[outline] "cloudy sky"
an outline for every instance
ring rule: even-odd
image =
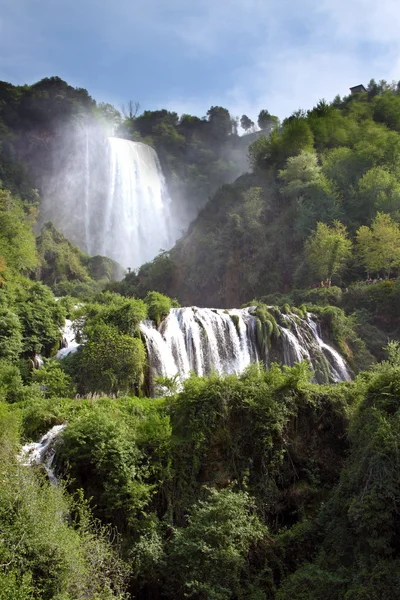
[[[17,84],[32,83],[46,76],[58,75],[74,86],[85,87],[96,100],[114,103],[117,107],[131,99],[140,103],[142,109],[168,108],[203,116],[211,105],[224,105],[235,115],[247,114],[254,118],[262,107],[283,118],[298,108],[311,108],[321,97],[330,100],[338,93],[347,95],[349,86],[374,79],[400,80],[399,0],[281,0],[0,0],[0,79]]]

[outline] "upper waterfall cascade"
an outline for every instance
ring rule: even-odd
[[[170,201],[159,161],[156,152],[146,144],[110,137],[108,141],[108,148],[110,169],[106,202],[103,208],[103,218],[101,230],[101,246],[95,249],[90,247],[90,251],[113,258],[125,267],[137,267],[154,258],[160,250],[169,248],[175,240],[171,227],[170,210]]]
[[[227,310],[202,309],[192,307],[172,309],[167,317],[157,329],[152,321],[146,321],[141,324],[141,331],[146,341],[151,378],[159,376],[186,378],[193,371],[199,375],[207,375],[214,371],[221,373],[239,373],[252,363],[262,360],[267,368],[273,360],[291,366],[296,362],[308,359],[315,373],[315,378],[321,382],[335,382],[351,380],[350,372],[344,360],[336,350],[322,339],[318,324],[313,315],[308,314],[306,318],[301,318],[296,315],[282,315],[283,325],[278,325],[279,339],[273,341],[270,348],[265,344],[260,344],[257,333],[257,319],[252,308]]]
[[[182,225],[175,224],[171,216],[171,201],[158,157],[154,149],[146,144],[113,137],[92,137],[88,130],[83,130],[77,140],[61,156],[54,155],[53,176],[45,184],[43,201],[41,207],[40,224],[50,221],[70,240],[90,255],[104,255],[118,262],[125,268],[136,268],[153,259],[161,249],[170,249],[179,235],[179,229]]]

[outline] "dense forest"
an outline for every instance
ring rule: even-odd
[[[389,249],[398,246],[396,239],[400,205],[400,182],[399,163],[400,141],[400,96],[397,85],[371,81],[365,93],[352,94],[344,98],[336,97],[332,103],[321,101],[311,110],[297,112],[284,120],[280,128],[275,128],[270,136],[261,135],[250,145],[249,156],[252,170],[229,185],[223,185],[209,201],[186,233],[173,249],[160,255],[154,262],[143,266],[137,277],[131,275],[125,288],[141,295],[154,288],[178,298],[181,303],[214,306],[236,306],[253,298],[310,286],[333,277],[334,283],[345,287],[368,276],[386,278],[397,273],[390,267],[399,261],[396,252],[391,257]],[[307,243],[320,222],[334,228],[340,222],[342,237],[347,237],[354,248],[343,259],[322,266],[308,250]],[[376,230],[389,255],[385,256],[380,247],[369,247],[365,237],[368,233],[365,226]],[[378,213],[384,213],[387,217],[378,217]]]
[[[223,107],[212,107],[204,119],[161,110],[142,112],[130,102],[122,113],[109,105],[98,105],[85,90],[74,89],[56,77],[28,86],[0,85],[0,600],[184,600],[378,600],[399,598],[400,574],[400,404],[400,284],[397,278],[400,261],[400,97],[398,86],[371,81],[366,91],[301,111],[280,122],[265,110],[260,111],[259,132],[245,114],[240,123],[248,135],[238,136],[237,122]],[[59,132],[90,122],[105,122],[118,136],[151,144],[159,154],[170,188],[199,215],[177,245],[121,279],[120,266],[105,256],[90,256],[76,247],[50,223],[37,227],[44,185],[59,143]],[[157,380],[157,397],[148,397],[148,356],[139,324],[148,318],[159,326],[178,303],[217,307],[254,306],[260,340],[268,348],[288,314],[300,320],[310,310],[317,316],[326,337],[348,362],[353,381],[317,385],[306,360],[289,367],[272,361],[268,369],[253,363],[243,373]],[[53,427],[63,425],[55,439],[53,469],[57,479],[50,482],[44,465],[25,465],[20,445],[38,440]],[[57,361],[65,319],[73,319],[80,350]],[[249,146],[250,166],[240,170],[239,156]]]

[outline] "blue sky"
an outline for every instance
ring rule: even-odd
[[[130,99],[140,102],[141,109],[167,108],[203,116],[211,105],[224,105],[235,115],[247,114],[255,119],[261,107],[282,118],[299,108],[310,108],[321,98],[332,99],[337,93],[348,94],[348,87],[372,79],[400,80],[400,38],[398,31],[400,0],[261,0],[0,0],[0,79],[17,84],[32,83],[46,76],[58,75],[74,86],[85,87],[96,100],[110,102],[119,107]]]

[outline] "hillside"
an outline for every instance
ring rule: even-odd
[[[225,153],[248,143],[238,136],[227,109],[212,107],[205,119],[163,111],[121,114],[111,105],[97,105],[87,93],[52,77],[32,86],[0,86],[0,600],[370,600],[394,600],[399,597],[400,574],[400,280],[400,96],[398,87],[372,81],[365,92],[294,114],[280,125],[266,110],[260,112],[267,136],[253,135],[250,150],[252,171],[238,176],[239,160],[232,166]],[[188,194],[197,218],[176,245],[122,279],[121,267],[107,256],[91,256],[71,243],[51,222],[37,227],[48,178],[63,161],[59,132],[68,130],[79,163],[79,128],[82,121],[112,125],[121,136],[150,143],[159,151],[171,193]],[[53,199],[69,215],[68,194],[82,193],[82,180],[70,184],[60,176]],[[205,196],[219,187],[206,204]]]
[[[210,200],[176,246],[142,267],[137,277],[131,276],[127,279],[127,289],[142,296],[149,289],[156,289],[178,298],[181,303],[205,306],[238,306],[244,302],[278,292],[283,293],[317,284],[329,277],[307,258],[306,243],[319,222],[332,226],[336,220],[344,225],[355,249],[341,269],[333,274],[333,283],[343,287],[368,277],[388,277],[385,264],[367,264],[357,251],[357,233],[362,226],[370,226],[378,212],[386,213],[398,224],[400,205],[400,95],[397,87],[383,82],[376,84],[372,79],[366,92],[335,99],[331,104],[321,100],[312,110],[298,112],[284,120],[280,129],[273,131],[270,137],[259,137],[250,147],[251,174],[241,177],[231,184],[222,186]],[[397,275],[396,266],[389,275]]]

